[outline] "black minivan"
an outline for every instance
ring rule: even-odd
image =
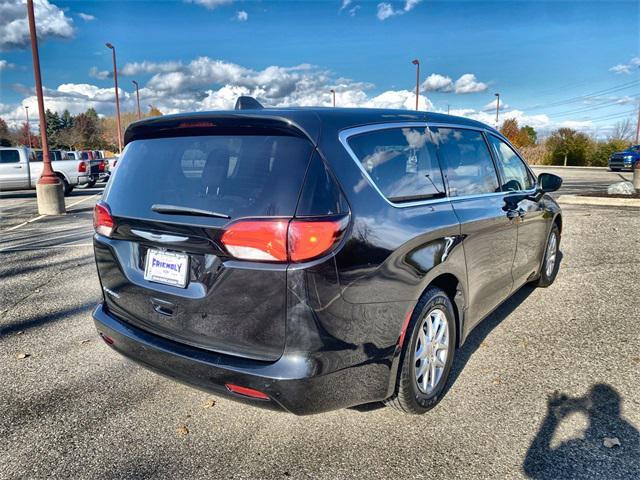
[[[92,313],[101,338],[118,352],[155,371],[197,387],[256,405],[304,415],[383,400],[405,413],[423,413],[435,405],[443,394],[456,349],[482,319],[527,282],[548,287],[557,274],[562,220],[560,208],[547,192],[559,189],[562,179],[546,173],[536,178],[519,154],[499,132],[477,121],[433,113],[396,110],[316,108],[263,109],[258,106],[248,109],[156,117],[132,124],[125,133],[125,147],[114,174],[94,212],[94,247],[104,301]]]

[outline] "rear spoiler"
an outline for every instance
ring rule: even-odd
[[[133,123],[127,128],[124,138],[125,145],[134,140],[157,138],[214,135],[278,135],[304,137],[315,144],[315,140],[301,127],[289,119],[274,115],[267,115],[256,112],[252,114],[240,111],[230,111],[228,112],[200,112],[196,113],[159,116]]]

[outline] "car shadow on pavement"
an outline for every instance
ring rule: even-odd
[[[514,311],[535,291],[535,287],[530,285],[526,285],[521,288],[503,303],[492,313],[476,326],[466,339],[463,346],[456,351],[454,360],[446,387],[442,395],[446,395],[448,391],[454,384],[460,374],[472,356],[492,331],[496,327]]]
[[[633,425],[621,417],[621,396],[612,386],[605,384],[594,384],[583,397],[571,397],[555,392],[547,398],[547,411],[539,430],[528,449],[523,465],[523,472],[530,478],[541,480],[587,478],[640,478],[640,433]],[[579,438],[559,439],[556,446],[552,441],[562,422],[574,414],[583,415],[587,418],[587,428]]]

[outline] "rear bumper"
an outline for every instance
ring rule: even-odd
[[[214,353],[168,340],[134,327],[111,314],[104,305],[100,303],[93,312],[94,322],[99,333],[112,339],[111,347],[124,356],[160,374],[206,391],[259,407],[286,411],[299,415],[313,414],[378,400],[382,398],[368,398],[372,393],[370,388],[363,388],[363,379],[355,378],[362,374],[362,368],[343,368],[333,372],[315,375],[316,369],[309,360],[300,355],[284,355],[276,362],[264,362]],[[255,399],[230,392],[225,386],[229,383],[257,390],[268,395],[270,400]],[[381,382],[388,381],[388,368],[383,367],[377,371]],[[376,367],[370,363],[369,368]]]

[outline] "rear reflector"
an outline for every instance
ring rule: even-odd
[[[226,388],[231,392],[253,398],[265,400],[269,400],[269,396],[257,390],[232,384],[225,384]]]
[[[103,202],[97,202],[94,208],[94,214],[93,221],[94,229],[98,234],[110,237],[113,232],[115,225],[113,218],[111,215],[110,210],[107,204]]]
[[[110,345],[114,344],[114,340],[110,337],[102,333],[99,333],[101,338],[108,344]]]
[[[229,253],[236,258],[246,260],[277,262],[301,262],[310,260],[328,252],[340,239],[348,222],[347,216],[339,219],[324,220],[295,219],[253,220],[242,220],[231,225],[222,236],[221,241]]]

